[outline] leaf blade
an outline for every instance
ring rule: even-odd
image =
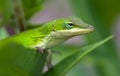
[[[10,76],[40,76],[43,70],[46,59],[47,54],[45,53],[41,54],[43,53],[38,53],[37,51],[33,49],[29,49],[22,46],[14,42],[7,42],[3,41],[3,43],[1,40],[0,45],[0,76],[7,76],[5,75]]]
[[[110,36],[103,40],[96,43],[90,45],[83,48],[77,52],[71,55],[63,60],[59,63],[54,66],[53,68],[43,75],[44,76],[50,76],[48,75],[57,76],[63,76],[74,66],[80,61],[87,55],[95,49],[103,44],[113,38],[113,35]]]

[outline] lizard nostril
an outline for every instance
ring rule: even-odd
[[[94,27],[90,25],[87,27],[92,30],[94,30]]]

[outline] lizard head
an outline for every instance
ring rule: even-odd
[[[39,45],[39,46],[44,48],[47,49],[55,46],[62,43],[72,37],[88,33],[94,30],[93,26],[90,25],[83,22],[81,19],[74,17],[75,18],[61,19],[57,19],[53,21],[47,23],[45,27],[45,24],[43,27],[45,28],[42,28],[43,31],[41,32],[48,33],[45,35],[47,35],[44,39],[42,43],[42,44]]]
[[[56,38],[70,38],[74,36],[85,34],[93,31],[94,29],[94,27],[90,25],[83,22],[80,18],[72,17],[73,18],[63,19],[58,19],[53,21],[53,26],[52,24],[53,28],[52,31],[53,29],[52,36],[56,36]]]

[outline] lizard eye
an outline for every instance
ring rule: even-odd
[[[71,29],[73,27],[73,23],[69,22],[70,23],[65,23],[65,27],[68,29]]]
[[[73,25],[73,23],[67,23],[71,28]]]

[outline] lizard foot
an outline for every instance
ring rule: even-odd
[[[36,47],[38,53],[44,53],[45,50],[40,47]]]

